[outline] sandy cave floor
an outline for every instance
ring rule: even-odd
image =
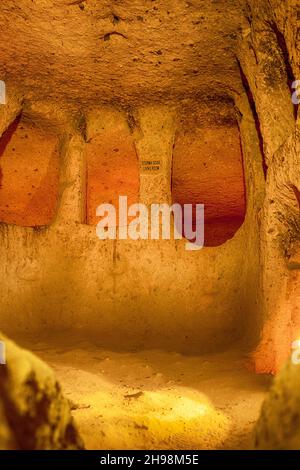
[[[270,377],[253,375],[245,366],[245,357],[237,350],[216,354],[188,357],[180,354],[153,350],[130,352],[108,351],[91,342],[68,339],[68,341],[49,340],[45,342],[27,341],[23,338],[22,345],[30,349],[50,365],[54,370],[66,396],[72,404],[73,414],[85,443],[87,449],[249,449],[253,448],[253,430],[263,400],[270,385]]]

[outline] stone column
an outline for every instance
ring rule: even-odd
[[[299,289],[296,285],[298,268],[295,264],[295,258],[298,254],[297,242],[299,238],[300,219],[299,214],[299,203],[296,195],[300,190],[300,168],[299,161],[300,139],[300,129],[296,130],[274,156],[269,168],[266,189],[266,195],[262,217],[261,246],[262,258],[261,262],[263,275],[262,284],[264,315],[264,324],[260,343],[255,355],[255,364],[257,372],[272,373],[277,372],[288,357],[291,351],[291,346],[294,340],[299,339],[300,329],[300,313],[297,307],[297,300],[299,296]]]
[[[291,342],[298,337],[299,313],[293,308],[296,299],[293,279],[289,267],[289,259],[293,252],[293,243],[299,236],[299,208],[295,194],[300,188],[299,173],[299,131],[296,124],[287,68],[291,64],[285,63],[283,51],[274,26],[277,20],[270,17],[271,11],[266,1],[261,3],[262,9],[257,9],[258,4],[254,1],[250,28],[244,30],[239,57],[244,80],[250,88],[253,99],[253,112],[257,112],[258,120],[267,167],[266,176],[265,195],[262,210],[259,216],[261,222],[260,235],[261,297],[260,307],[262,311],[262,326],[259,345],[254,353],[254,363],[256,371],[260,373],[276,373],[291,353]]]
[[[140,127],[139,132],[136,136],[135,142],[140,166],[140,202],[149,205],[153,203],[171,203],[171,185],[172,157],[175,134],[175,112],[171,109],[165,106],[149,106],[138,110],[138,123]]]
[[[239,55],[239,59],[243,72],[247,79],[254,99],[255,105],[259,120],[264,143],[264,151],[267,165],[271,164],[271,161],[274,155],[286,141],[294,129],[295,123],[291,91],[288,86],[288,79],[286,75],[284,62],[280,48],[275,34],[271,27],[267,26],[266,22],[260,19],[254,19],[251,26],[252,28],[241,44],[241,49]]]
[[[85,148],[85,143],[81,135],[75,134],[65,138],[62,146],[61,155],[62,159],[60,177],[60,194],[59,205],[57,214],[56,223],[60,224],[73,223],[85,223],[86,219],[86,171]]]

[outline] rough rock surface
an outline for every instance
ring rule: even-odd
[[[300,315],[299,308],[299,269],[295,266],[291,269],[290,261],[296,254],[300,236],[299,192],[300,188],[300,131],[299,107],[292,103],[293,81],[299,79],[300,73],[299,46],[299,35],[300,29],[299,16],[300,8],[298,0],[286,0],[282,2],[259,0],[250,0],[248,13],[249,28],[245,32],[239,50],[239,60],[244,76],[244,83],[252,104],[252,110],[256,119],[257,129],[260,136],[266,180],[264,203],[259,215],[260,225],[260,251],[262,300],[261,304],[262,314],[262,327],[260,343],[255,355],[255,368],[257,372],[268,373],[276,373],[286,361],[290,353],[292,343],[299,334]]]
[[[234,50],[240,23],[243,0],[220,0],[216,1],[146,0],[105,1],[89,0],[74,1],[62,0],[8,0],[1,6],[0,21],[0,38],[7,46],[0,51],[0,73],[9,82],[18,83],[28,99],[64,99],[70,102],[85,104],[98,102],[131,104],[162,99],[170,100],[182,95],[218,94],[219,89],[240,87],[240,78],[238,68],[234,58]]]
[[[263,405],[261,414],[256,429],[256,448],[262,450],[299,450],[300,446],[300,365],[294,365],[290,360],[276,378],[270,392]]]
[[[0,333],[0,341],[5,342],[6,350],[6,365],[0,365],[0,449],[40,450],[51,449],[81,449],[83,445],[75,426],[70,411],[69,403],[62,395],[59,384],[56,380],[52,371],[48,366],[35,356],[27,351],[20,348]]]

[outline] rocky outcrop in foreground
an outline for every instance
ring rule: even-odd
[[[19,347],[0,333],[0,341],[5,342],[6,352],[6,364],[0,364],[0,449],[20,449],[24,450],[53,449],[82,449],[83,445],[70,412],[69,401],[63,397],[60,387],[52,371],[45,363],[29,352]]]
[[[294,365],[290,360],[275,380],[270,392],[263,405],[261,415],[256,428],[256,448],[260,450],[298,450],[300,447],[300,365]]]

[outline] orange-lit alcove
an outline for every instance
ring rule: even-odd
[[[57,136],[43,130],[27,119],[19,116],[10,126],[3,135],[0,141],[0,221],[21,226],[40,226],[49,224],[54,217],[57,205],[59,173],[59,153]]]
[[[245,216],[246,203],[242,152],[241,148],[239,130],[237,126],[223,125],[217,125],[208,127],[201,127],[190,130],[183,130],[177,134],[175,142],[173,160],[172,192],[173,202],[184,204],[205,204],[205,246],[210,247],[219,246],[231,239],[243,223]]]
[[[117,126],[113,129],[96,135],[89,140],[87,144],[86,154],[87,160],[87,223],[91,225],[95,224],[100,220],[96,216],[96,210],[99,205],[106,203],[113,204],[118,213],[118,206],[119,196],[128,196],[128,205],[137,203],[139,198],[139,173],[138,160],[132,136],[129,130],[121,126]],[[118,224],[118,215],[117,217],[117,226]]]

